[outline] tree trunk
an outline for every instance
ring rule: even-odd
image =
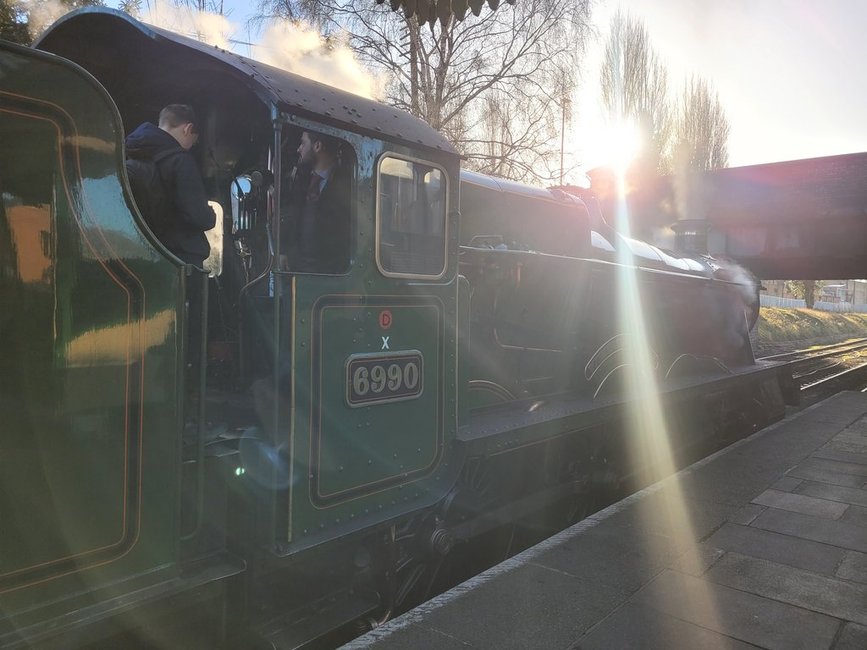
[[[804,286],[804,296],[806,307],[809,309],[813,309],[815,304],[815,280],[806,280],[803,282]]]

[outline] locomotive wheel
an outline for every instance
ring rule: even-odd
[[[448,562],[453,540],[431,512],[412,517],[391,527],[385,537],[378,564],[381,578],[379,589],[383,600],[383,613],[373,626],[379,625],[425,601],[434,595],[443,568]]]

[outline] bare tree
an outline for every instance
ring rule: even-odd
[[[646,27],[640,20],[618,11],[612,20],[611,32],[606,46],[601,75],[602,104],[609,120],[620,122],[631,122],[640,130],[644,143],[639,162],[650,173],[664,173],[668,171],[668,147],[672,126],[672,112],[668,94],[668,71],[652,48]]]
[[[730,125],[717,95],[708,82],[701,78],[693,76],[686,82],[678,108],[674,131],[674,163],[677,169],[688,169],[702,171],[725,167],[728,163],[727,143],[730,131]]]
[[[797,298],[805,300],[806,308],[813,309],[817,298],[820,294],[827,281],[807,280],[799,281],[791,280],[787,280],[784,285],[788,291]]]
[[[191,9],[195,11],[204,12],[220,15],[226,15],[224,8],[224,0],[171,0],[174,5]],[[134,2],[138,1],[140,5],[141,0],[132,0]],[[150,6],[149,0],[145,0],[146,3]],[[123,0],[127,2],[131,0]]]
[[[29,44],[31,40],[28,28],[26,15],[19,3],[14,0],[0,0],[0,38],[13,42],[21,44]]]
[[[142,14],[143,4],[143,0],[121,0],[118,4],[118,9],[133,16],[133,17],[140,18]]]
[[[348,3],[341,0],[264,0],[260,7],[260,18],[304,19],[318,26],[327,35],[348,34],[348,42],[361,61],[377,72],[386,74],[385,101],[420,117],[445,134],[467,158],[470,167],[523,180],[552,180],[558,176],[562,96],[570,96],[576,84],[577,57],[586,34],[591,0],[526,0],[457,22],[452,18],[422,27],[415,16],[394,12],[370,2]]]

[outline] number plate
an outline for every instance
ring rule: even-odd
[[[349,406],[356,407],[374,403],[390,402],[414,399],[421,395],[423,387],[423,357],[419,351],[413,350],[379,354],[360,354],[351,356],[346,365],[346,398]]]

